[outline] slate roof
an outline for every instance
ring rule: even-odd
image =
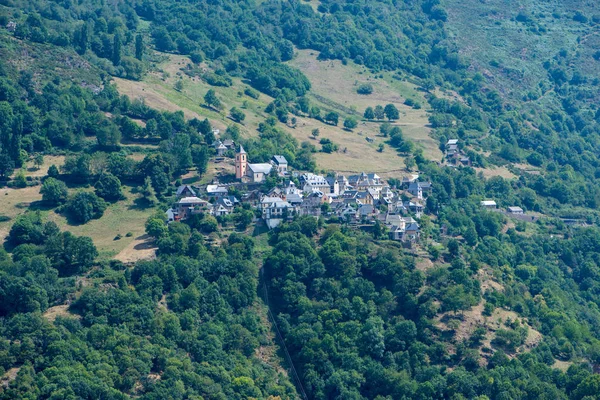
[[[256,164],[248,164],[248,167],[252,172],[257,173],[269,174],[271,172],[272,166],[271,164],[263,163],[260,163]]]
[[[189,189],[189,190],[193,196],[196,196],[196,193],[194,189],[189,185],[180,185],[177,190],[176,195],[179,196],[184,192],[186,188]]]
[[[283,164],[287,165],[288,163],[286,159],[283,155],[274,155],[273,157],[273,161],[278,165],[283,165]]]

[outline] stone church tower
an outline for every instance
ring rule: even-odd
[[[241,179],[246,175],[248,166],[247,155],[241,144],[239,150],[236,154],[235,159],[235,166],[236,178]]]

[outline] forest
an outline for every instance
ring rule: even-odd
[[[600,161],[599,56],[587,47],[550,49],[551,55],[525,61],[543,72],[533,87],[522,86],[522,72],[509,68],[498,56],[484,65],[455,36],[456,3],[437,0],[206,1],[2,0],[0,12],[0,186],[16,190],[39,187],[41,198],[14,216],[5,216],[0,204],[0,222],[9,222],[0,256],[0,399],[480,399],[600,399],[600,227]],[[253,224],[254,212],[240,206],[229,219],[200,214],[183,222],[165,223],[164,211],[190,170],[207,183],[214,164],[215,121],[170,109],[160,109],[120,93],[114,79],[137,83],[154,74],[167,55],[185,56],[193,65],[185,73],[211,85],[201,105],[212,112],[229,112],[225,136],[243,144],[253,162],[267,162],[273,154],[283,154],[296,171],[320,172],[315,144],[299,141],[285,129],[301,118],[344,128],[349,135],[363,121],[377,122],[388,149],[405,157],[406,172],[415,170],[436,189],[426,196],[419,248],[413,252],[388,239],[380,223],[368,229],[353,229],[335,218],[298,217],[266,233]],[[322,62],[337,60],[414,85],[428,103],[405,100],[406,105],[426,113],[432,136],[443,151],[448,139],[459,139],[473,166],[450,168],[432,159],[395,124],[404,117],[392,103],[366,109],[318,107],[309,77],[290,64],[298,50],[314,50]],[[130,199],[149,216],[143,229],[156,245],[156,258],[127,263],[106,256],[90,236],[73,234],[69,228],[90,225]],[[511,0],[510,23],[525,35],[542,36],[562,24],[588,33],[598,29],[600,10],[596,4],[573,2],[571,11],[524,12]],[[256,132],[249,136],[239,130],[251,113],[240,108],[223,109],[220,89],[229,87],[243,81],[240,99],[270,98]],[[501,209],[514,205],[544,217],[527,223],[481,208],[480,201],[493,198]],[[31,163],[40,166],[51,156],[65,159],[32,177],[24,172]],[[325,154],[341,151],[328,137],[318,140]],[[371,96],[374,86],[360,85],[357,94]],[[512,177],[484,173],[504,167]],[[263,186],[270,189],[281,181],[271,175]],[[401,176],[389,177],[390,186],[399,185]],[[511,81],[522,91],[505,92]],[[591,35],[576,38],[583,46]]]

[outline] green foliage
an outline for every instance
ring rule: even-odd
[[[66,202],[68,195],[68,191],[67,187],[65,183],[61,181],[51,177],[45,179],[40,190],[40,194],[42,194],[42,200],[47,203],[54,206],[59,205]]]
[[[348,130],[351,130],[357,127],[358,125],[357,119],[353,117],[349,117],[344,120],[344,128]]]
[[[79,191],[71,197],[65,206],[65,209],[69,216],[75,222],[84,224],[92,219],[96,219],[101,217],[108,205],[101,198],[90,192]]]
[[[361,84],[357,89],[357,93],[363,95],[369,95],[373,93],[373,86],[370,84]]]
[[[120,179],[115,176],[109,173],[105,173],[100,176],[99,180],[95,184],[95,189],[96,194],[105,200],[110,201],[115,201],[123,199],[124,195],[122,191]]]
[[[244,112],[239,109],[235,107],[232,107],[230,111],[231,118],[235,121],[240,123],[244,120],[246,116]]]

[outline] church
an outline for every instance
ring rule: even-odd
[[[235,163],[236,179],[240,179],[243,183],[262,183],[270,173],[273,166],[269,163],[259,163],[255,164],[249,163],[247,154],[242,146],[240,144],[239,150],[236,154],[235,159]]]

